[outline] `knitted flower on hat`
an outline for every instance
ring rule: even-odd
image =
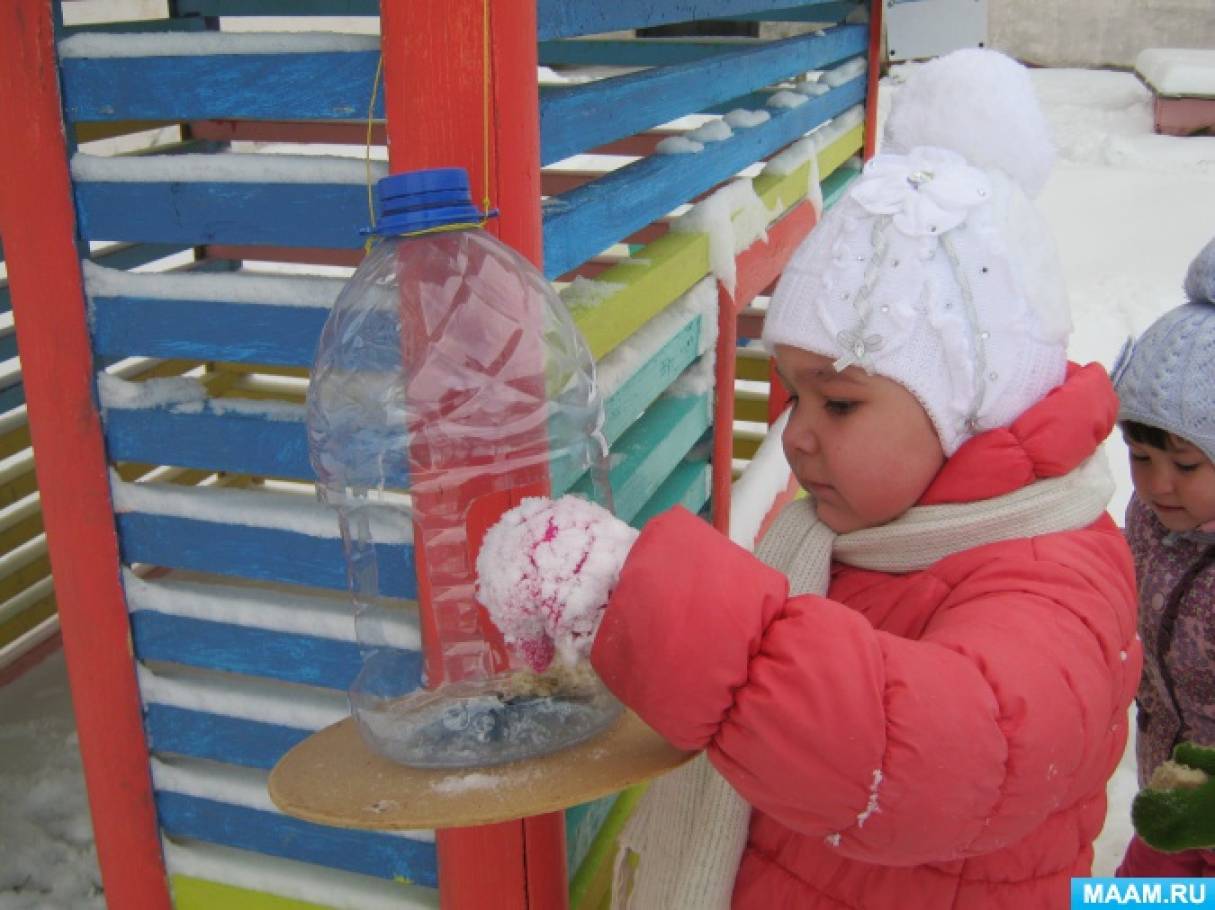
[[[1009,58],[991,51],[971,50],[952,54],[917,69],[895,96],[887,145],[898,151],[873,158],[845,196],[795,251],[776,290],[765,323],[764,340],[769,349],[781,343],[831,357],[838,371],[854,365],[899,382],[913,393],[925,409],[948,456],[977,432],[1007,425],[1064,379],[1070,321],[1064,285],[1049,231],[1027,194],[1041,188],[1054,153],[1026,70]]]

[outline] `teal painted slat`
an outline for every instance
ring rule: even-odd
[[[98,23],[65,27],[62,32],[63,38],[79,34],[112,33],[167,33],[198,32],[206,30],[206,23],[200,18],[188,18],[184,19],[156,19]]]
[[[0,313],[11,312],[11,295],[7,281],[0,281]]]
[[[366,186],[356,184],[168,182],[79,182],[75,183],[79,231],[84,239],[189,245],[220,244],[261,244],[292,247],[361,248],[365,239],[358,233],[368,222]]]
[[[664,398],[655,403],[624,435],[612,450],[613,464],[611,477],[615,514],[632,523],[644,505],[654,494],[710,425],[710,394]],[[585,478],[573,487],[573,492],[590,498],[592,491],[589,481]]]
[[[0,361],[8,359],[17,356],[18,352],[17,343],[17,337],[15,331],[11,329],[0,335]]]
[[[139,563],[337,590],[347,590],[346,563],[340,539],[316,537],[283,529],[214,522],[176,516],[129,512],[117,515],[121,551],[126,564]],[[379,544],[375,546],[380,590],[386,596],[410,599],[418,597],[412,546]]]
[[[604,434],[610,443],[615,443],[650,404],[697,358],[701,330],[700,315],[689,321],[673,338],[613,393],[605,404],[605,417]]]
[[[859,24],[830,28],[822,37],[806,35],[717,54],[707,59],[669,66],[571,87],[546,88],[540,95],[541,164],[548,164],[682,116],[810,70],[823,69],[866,52],[868,28]]]
[[[177,0],[176,5],[177,15],[215,16],[376,16],[380,13],[378,0]]]
[[[564,274],[618,241],[735,174],[748,165],[794,141],[809,130],[865,100],[867,77],[861,76],[791,109],[770,109],[771,120],[756,127],[738,131],[726,140],[706,144],[699,154],[649,156],[550,200],[544,207],[544,273],[552,279]]]
[[[676,506],[681,506],[696,515],[710,498],[711,466],[706,461],[684,461],[678,466],[633,519],[634,526],[641,527],[652,518]]]
[[[537,0],[537,20],[539,37],[541,41],[704,19],[738,18],[750,13],[791,9],[806,6],[805,0],[681,0],[677,2],[657,3],[652,0],[615,0],[609,3],[598,0]]]
[[[591,802],[571,807],[565,810],[566,844],[567,869],[572,879],[593,845],[595,838],[616,801],[617,795],[613,794]]]
[[[354,120],[366,118],[379,56],[378,50],[363,51],[85,58],[67,57],[60,60],[66,117],[72,122],[147,120],[244,119],[301,120]],[[376,116],[383,117],[383,93],[378,93]]]
[[[822,190],[824,210],[831,208],[843,195],[849,185],[861,172],[859,168],[852,166],[846,165],[837,169],[822,182]]]

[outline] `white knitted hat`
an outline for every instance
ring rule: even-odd
[[[1030,199],[1044,183],[1055,154],[1026,69],[994,51],[964,49],[919,67],[896,93],[883,145],[892,151],[873,158],[845,196],[803,242],[786,267],[769,307],[763,337],[768,349],[785,344],[834,358],[837,371],[853,364],[896,381],[912,392],[924,407],[948,456],[979,431],[1006,426],[1064,379],[1070,318],[1063,279],[1049,230]]]

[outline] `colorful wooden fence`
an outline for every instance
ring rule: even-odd
[[[735,395],[735,379],[763,383],[769,368],[738,340],[756,336],[759,300],[802,237],[852,176],[872,129],[877,24],[856,20],[867,4],[705,0],[676,4],[547,0],[493,4],[489,187],[482,186],[482,141],[482,0],[385,6],[381,38],[297,32],[265,36],[216,31],[221,15],[376,15],[367,0],[175,0],[171,17],[131,29],[66,35],[46,0],[15,0],[0,11],[0,95],[5,122],[27,124],[0,152],[0,162],[30,178],[4,197],[4,229],[48,534],[104,885],[112,907],[408,907],[444,906],[563,906],[593,907],[604,899],[610,845],[637,794],[629,793],[550,817],[463,832],[392,834],[327,828],[282,816],[265,795],[266,772],[289,747],[345,714],[344,692],[359,667],[336,519],[312,496],[302,401],[316,340],[342,278],[316,273],[359,261],[371,180],[387,169],[362,160],[369,111],[377,151],[386,140],[393,168],[463,164],[503,212],[498,235],[537,261],[561,290],[596,359],[605,396],[616,509],[634,525],[677,503],[728,527],[731,477],[754,451],[733,433],[735,417],[766,424],[776,408],[754,385]],[[421,667],[411,529],[387,513],[377,531],[381,591],[403,603],[395,640],[411,673]],[[586,39],[605,32],[723,16],[820,23],[794,39],[738,42]],[[93,242],[194,251],[177,271],[138,271],[122,260],[82,261],[80,251]],[[101,155],[62,141],[169,125],[175,138],[135,154]],[[537,64],[633,68],[606,77],[536,86]],[[585,489],[586,478],[556,475],[554,490]],[[372,91],[383,46],[383,92]]]

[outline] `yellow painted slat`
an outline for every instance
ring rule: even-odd
[[[733,443],[733,449],[732,454],[734,458],[741,459],[749,459],[753,458],[759,447],[762,441],[761,439],[735,435]]]
[[[0,530],[0,553],[7,553],[44,531],[41,509],[35,504],[33,513],[19,518],[8,526]]]
[[[56,612],[56,601],[53,593],[34,603],[14,616],[0,623],[0,648],[4,647],[34,628]]]
[[[170,875],[170,881],[175,910],[249,910],[329,910],[324,905],[236,887],[203,879],[180,875]]]
[[[28,424],[0,437],[0,459],[7,457],[30,446],[30,437]]]
[[[735,411],[734,416],[736,420],[764,423],[768,420],[768,402],[766,396],[762,397],[747,393],[736,393],[735,402]]]
[[[854,156],[860,153],[863,147],[864,131],[863,125],[859,125],[843,134],[824,149],[820,150],[817,157],[820,181],[825,179],[845,162]]]
[[[707,234],[669,233],[642,248],[636,257],[640,262],[627,261],[609,268],[598,276],[598,281],[625,285],[622,290],[596,306],[571,307],[571,315],[587,342],[593,357],[598,361],[629,337],[707,274],[709,269],[709,244]]]
[[[736,360],[736,375],[738,379],[752,381],[766,382],[770,379],[769,370],[769,360],[766,355],[761,358],[739,356]]]

